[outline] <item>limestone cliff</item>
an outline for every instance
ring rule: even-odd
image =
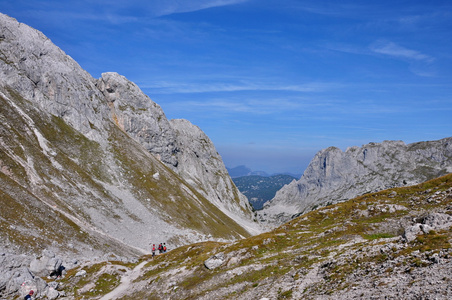
[[[174,130],[177,138],[177,143],[179,151],[176,152],[176,156],[179,163],[176,171],[190,184],[196,188],[199,192],[229,216],[254,234],[258,232],[256,223],[252,222],[251,207],[247,199],[243,194],[239,192],[229,175],[221,158],[214,145],[206,134],[198,127],[183,119],[171,120],[170,123]]]
[[[53,115],[60,117],[66,122],[84,134],[88,134],[92,131],[92,127],[103,128],[108,115],[106,110],[102,108],[102,94],[95,86],[95,80],[70,57],[57,47],[42,33],[3,14],[0,14],[0,42],[1,82],[3,86],[8,86],[26,99],[31,101],[39,108]]]
[[[208,157],[207,161],[196,161],[197,157],[179,163],[179,153],[186,153],[194,149],[166,118],[161,108],[140,91],[137,86],[118,74],[105,72],[99,80],[94,79],[74,61],[40,32],[5,15],[0,13],[0,197],[2,209],[0,213],[0,249],[35,253],[46,246],[57,252],[70,252],[93,256],[102,255],[111,251],[121,255],[128,255],[149,252],[149,243],[168,241],[170,247],[206,239],[229,240],[250,235],[251,214],[249,208],[234,186],[225,184],[227,177],[218,179],[214,176],[227,176],[226,172],[220,174],[210,161],[218,161],[218,166],[222,165],[221,159],[216,152],[203,153],[204,148],[198,149],[200,157]],[[193,172],[186,178],[179,176],[194,162],[212,175],[201,177]],[[185,131],[192,137],[200,134],[200,130],[188,125]],[[196,180],[196,185],[188,184],[188,180]],[[243,225],[237,222],[248,219]]]
[[[361,147],[350,147],[344,152],[337,148],[333,147],[322,150],[316,154],[299,180],[295,180],[278,191],[274,198],[265,204],[264,208],[259,214],[263,220],[279,223],[289,220],[292,216],[311,210],[317,207],[350,199],[356,196],[389,188],[416,184],[452,172],[452,138],[446,138],[441,140],[415,143],[406,145],[403,141],[385,141],[381,143],[370,143]]]
[[[168,121],[161,108],[139,89],[136,85],[117,73],[104,73],[98,81],[97,85],[104,95],[111,110],[111,117],[118,126],[137,141],[190,184],[200,193],[216,206],[222,210],[232,218],[236,218],[242,222],[248,223],[252,218],[251,208],[245,196],[241,194],[233,183],[220,156],[211,141],[201,129],[186,120],[174,120]],[[256,224],[247,224],[251,226],[256,228]]]

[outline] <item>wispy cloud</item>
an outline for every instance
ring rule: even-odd
[[[235,83],[207,82],[200,83],[198,82],[187,83],[167,82],[161,81],[150,84],[144,84],[140,85],[142,88],[151,89],[153,94],[182,94],[205,93],[227,92],[248,91],[276,91],[299,92],[305,93],[312,92],[324,92],[328,90],[339,88],[342,86],[336,83],[327,83],[317,82],[302,84],[278,84],[262,82],[233,82]]]
[[[418,51],[406,48],[389,41],[378,41],[369,47],[373,52],[390,56],[398,58],[413,60],[429,62],[433,62],[434,58],[428,55],[422,53]]]
[[[423,53],[419,51],[403,47],[395,43],[388,41],[380,41],[382,40],[376,42],[369,47],[373,53],[381,54],[397,59],[403,60],[409,62],[409,70],[414,74],[418,76],[427,77],[433,77],[436,73],[434,69],[434,64],[435,58],[429,55]]]
[[[367,55],[371,54],[371,52],[367,49],[359,46],[340,43],[328,43],[330,44],[323,45],[323,47],[329,50],[333,51],[346,53],[350,54]]]
[[[225,6],[246,2],[250,0],[193,0],[189,1],[173,0],[167,0],[163,1],[159,0],[132,0],[125,2],[113,2],[109,0],[100,0],[94,4],[81,2],[73,5],[64,5],[53,7],[48,2],[41,0],[37,0],[36,3],[25,10],[27,14],[31,15],[36,14],[59,21],[64,20],[75,20],[98,21],[107,22],[111,24],[120,24],[134,22],[148,22],[149,17],[154,18],[180,13],[184,13],[193,12],[210,8]],[[85,9],[88,4],[91,9]]]
[[[307,103],[303,103],[294,99],[281,98],[263,99],[246,98],[244,99],[229,99],[220,98],[214,99],[208,102],[204,101],[185,101],[184,104],[186,107],[190,107],[190,110],[205,110],[211,113],[215,112],[228,113],[248,113],[256,115],[274,115],[281,112],[299,110],[300,108],[311,104]],[[313,103],[313,105],[318,105],[318,103]]]
[[[148,10],[150,14],[156,17],[164,16],[178,13],[182,13],[193,12],[210,8],[225,6],[230,5],[237,4],[249,1],[250,0],[193,0],[189,1],[171,0],[162,1],[158,0],[153,0],[151,1],[147,1],[142,5]]]
[[[25,14],[37,18],[43,18],[47,20],[52,21],[56,23],[60,23],[77,21],[86,22],[98,22],[110,24],[119,25],[127,23],[134,23],[140,21],[140,18],[135,16],[126,15],[119,13],[102,11],[92,12],[73,11],[43,10],[30,10],[25,12]]]

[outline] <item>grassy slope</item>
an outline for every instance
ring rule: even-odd
[[[171,299],[193,299],[214,297],[218,299],[228,299],[261,297],[272,295],[280,299],[301,298],[313,298],[317,295],[327,295],[350,289],[357,285],[352,274],[372,274],[376,283],[389,276],[394,276],[398,273],[414,272],[418,269],[427,267],[434,263],[426,259],[437,253],[448,253],[451,249],[452,234],[450,230],[445,230],[422,235],[413,241],[405,244],[400,242],[400,236],[405,225],[429,212],[439,211],[451,214],[452,190],[452,174],[415,186],[398,188],[365,195],[340,204],[333,205],[308,213],[293,220],[270,232],[255,236],[230,244],[209,242],[185,246],[155,258],[143,257],[148,262],[141,277],[135,282],[135,286],[124,299],[157,299],[160,294]],[[213,270],[206,269],[203,264],[207,258],[220,252],[224,253],[226,260],[222,266]],[[309,285],[304,286],[303,282],[312,276],[313,269],[315,274],[321,273],[321,278]],[[68,276],[65,280],[76,285],[73,277]],[[286,282],[292,282],[292,286],[288,289]],[[382,253],[385,244],[389,250]],[[374,274],[375,270],[381,270],[379,274]]]

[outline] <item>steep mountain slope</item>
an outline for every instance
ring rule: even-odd
[[[294,215],[311,210],[317,207],[346,200],[363,194],[393,187],[416,184],[452,172],[452,138],[446,138],[441,140],[415,143],[407,145],[401,141],[385,141],[381,143],[370,143],[361,147],[350,147],[344,152],[337,148],[333,147],[322,150],[316,154],[300,179],[289,184],[281,189],[272,200],[265,204],[263,210],[259,212],[260,218],[265,221],[279,223],[289,220]]]
[[[0,181],[1,202],[0,221],[2,226],[0,247],[13,252],[39,253],[43,248],[51,248],[57,251],[89,256],[114,252],[121,256],[149,252],[149,242],[165,241],[173,246],[211,238],[228,240],[248,236],[253,226],[251,210],[233,184],[225,185],[227,173],[217,174],[218,166],[224,165],[216,152],[210,151],[206,156],[200,148],[199,153],[207,159],[202,161],[195,160],[178,161],[177,153],[189,151],[179,139],[184,140],[166,118],[160,107],[153,102],[132,83],[115,73],[105,73],[100,80],[94,79],[75,62],[41,33],[0,13]],[[192,173],[187,179],[197,178],[197,185],[191,185],[177,173],[194,163],[203,165],[212,175],[201,178]],[[210,161],[215,161],[215,168],[211,169]],[[236,221],[244,221],[245,228]],[[212,195],[212,190],[221,193]]]
[[[118,262],[88,264],[70,271],[64,276],[60,290],[70,299],[193,299],[449,299],[452,295],[451,279],[452,275],[452,174],[414,186],[396,188],[366,195],[341,203],[318,209],[296,218],[272,231],[233,243],[204,242],[185,246],[155,257],[145,256],[132,265]],[[84,271],[85,277],[77,275]]]
[[[247,224],[249,228],[256,227],[252,232],[257,232],[256,224],[251,223],[253,216],[248,201],[237,189],[232,183],[221,158],[210,139],[196,126],[185,120],[167,120],[161,108],[140,90],[136,85],[117,73],[104,73],[97,83],[98,88],[104,94],[111,112],[111,118],[118,126],[137,141],[190,184],[194,188],[215,205],[229,215]]]
[[[176,154],[179,164],[177,170],[180,175],[201,194],[222,210],[226,214],[247,229],[250,233],[255,234],[259,233],[258,228],[250,213],[252,209],[246,197],[237,189],[229,175],[220,157],[213,144],[206,134],[198,127],[186,120],[178,119],[170,121],[177,138],[178,151]]]
[[[67,243],[75,245],[80,241],[77,234],[81,230],[85,232],[80,238],[88,238],[97,231],[103,236],[140,249],[148,249],[150,241],[163,240],[177,244],[198,240],[200,234],[229,239],[248,235],[244,230],[151,155],[112,124],[109,132],[109,141],[105,144],[90,140],[56,117],[47,115],[16,94],[0,93],[1,106],[0,110],[1,126],[0,152],[2,204],[1,217],[5,228],[15,228],[11,232],[2,230],[2,243],[17,235],[15,246],[25,247],[29,250],[55,246],[55,242],[64,248]],[[94,245],[88,242],[74,248],[78,251],[85,248],[90,249]],[[94,247],[98,250],[120,251],[111,244],[108,248]],[[27,243],[40,231],[37,242]]]
[[[277,191],[281,189],[285,185],[297,179],[289,175],[280,174],[267,177],[260,176],[256,175],[245,176],[241,177],[237,177],[232,179],[239,190],[242,193],[246,196],[252,205],[254,209],[258,210],[263,208],[264,203],[274,198]]]

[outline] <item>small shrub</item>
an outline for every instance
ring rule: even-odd
[[[283,292],[279,291],[279,294],[277,299],[291,299],[292,297],[293,290],[292,292],[292,290],[288,290]]]

